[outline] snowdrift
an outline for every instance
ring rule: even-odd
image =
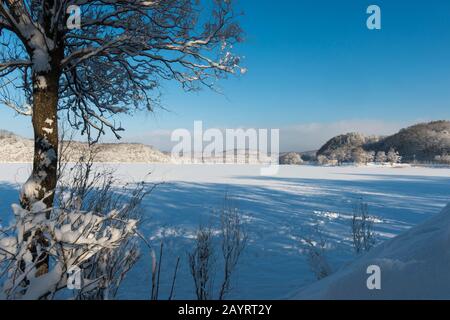
[[[367,254],[328,277],[305,288],[293,295],[292,299],[322,299],[326,300],[337,299],[450,299],[450,203],[442,212],[424,223],[417,226],[375,248]],[[378,265],[381,269],[381,290],[368,290],[367,281],[370,275],[366,269],[371,265]]]

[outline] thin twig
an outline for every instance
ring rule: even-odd
[[[180,257],[178,257],[177,260],[173,277],[171,289],[170,294],[168,300],[172,300],[174,293],[175,284],[178,270],[180,259]]]

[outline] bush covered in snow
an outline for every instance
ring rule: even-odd
[[[359,147],[357,148],[352,150],[352,156],[351,158],[353,162],[359,164],[363,164],[367,165],[369,163],[374,161],[375,153],[372,151],[365,151],[363,148]]]
[[[325,236],[320,228],[320,224],[316,223],[311,231],[306,233],[310,234],[307,236],[301,236],[300,241],[300,250],[306,257],[311,270],[314,274],[317,280],[320,280],[330,275],[332,272],[331,266],[329,265],[326,254],[327,246],[327,242]]]
[[[378,163],[385,163],[387,161],[387,157],[385,152],[383,151],[378,151],[376,154],[375,158],[375,162]]]
[[[301,155],[295,152],[291,152],[281,155],[279,160],[280,164],[285,165],[298,165],[303,163],[303,159],[302,159]]]
[[[63,166],[59,174],[56,206],[48,210],[42,201],[35,203],[29,211],[17,205],[13,205],[15,220],[11,226],[0,230],[0,278],[1,284],[0,299],[51,299],[72,294],[75,299],[106,299],[114,297],[124,277],[137,260],[139,253],[137,239],[137,227],[139,220],[138,208],[141,201],[148,192],[147,186],[142,183],[133,186],[126,186],[121,190],[117,190],[112,171],[95,169],[93,165],[93,154],[88,154],[73,166]],[[73,283],[70,277],[74,268],[80,271],[78,280]]]
[[[375,234],[373,230],[373,223],[374,217],[370,216],[369,211],[369,206],[362,199],[353,205],[353,213],[351,222],[351,226],[353,245],[354,249],[357,254],[368,251],[374,246],[376,241]]]
[[[220,226],[219,230],[220,238],[220,246],[222,257],[220,262],[216,254],[218,250],[214,242],[214,231],[211,226],[200,226],[197,231],[194,247],[188,255],[190,272],[193,280],[196,294],[198,300],[207,300],[214,299],[223,300],[230,292],[232,288],[232,278],[242,254],[247,244],[247,233],[243,226],[241,214],[239,210],[232,199],[226,196],[224,205],[218,214],[220,221]],[[217,266],[221,271],[221,276],[216,295],[214,291],[214,283],[217,282],[216,276]]]
[[[435,158],[435,162],[443,164],[450,164],[450,155],[446,154],[442,154],[444,155],[437,155]]]

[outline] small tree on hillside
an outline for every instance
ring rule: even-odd
[[[339,148],[335,150],[330,154],[330,159],[335,160],[337,161],[338,165],[341,165],[343,163],[351,160],[351,152],[345,148]]]
[[[435,156],[434,160],[439,163],[442,164],[450,164],[450,155],[446,154],[442,154],[444,155],[439,155]]]
[[[400,162],[401,161],[401,157],[397,151],[393,148],[391,148],[387,154],[387,161],[392,165]]]
[[[375,162],[379,163],[383,163],[386,162],[387,158],[386,153],[383,151],[379,151],[376,153]]]
[[[363,148],[359,147],[352,151],[352,158],[355,163],[360,164],[366,164],[373,161],[374,157],[374,152],[372,151],[365,151]]]
[[[292,165],[299,165],[303,163],[303,159],[301,158],[300,154],[294,152],[290,152],[286,154],[281,156],[280,158],[280,162],[281,164]]]
[[[375,160],[375,151],[368,151],[367,154],[367,163],[374,162]]]
[[[318,155],[317,158],[317,163],[320,165],[324,165],[328,164],[329,160],[325,155]]]

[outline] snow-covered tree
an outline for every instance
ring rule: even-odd
[[[365,151],[363,148],[359,147],[360,148],[355,148],[352,152],[352,158],[355,163],[360,164],[366,164],[373,161],[374,157],[374,152],[372,151]]]
[[[317,162],[319,165],[323,165],[327,164],[329,160],[326,156],[322,155],[318,155],[317,158]]]
[[[74,164],[60,163],[58,175],[57,204],[49,210],[42,201],[34,203],[31,211],[24,209],[20,205],[13,204],[14,219],[6,226],[0,226],[0,299],[51,299],[63,296],[72,296],[77,299],[107,299],[115,296],[124,277],[139,257],[138,233],[137,228],[139,221],[141,200],[151,191],[145,183],[139,183],[134,186],[119,186],[114,176],[114,170],[105,167],[99,168],[93,167],[97,150],[93,148],[83,153],[79,161]],[[67,155],[66,141],[62,140],[60,157],[59,161]]]
[[[442,154],[444,155],[439,155],[435,156],[435,159],[434,160],[439,163],[446,164],[450,164],[450,155],[446,154]]]
[[[21,202],[24,209],[31,209],[33,203],[43,200],[47,207],[52,207],[56,182],[58,143],[58,120],[64,118],[74,127],[94,141],[109,128],[118,137],[123,128],[113,119],[114,115],[131,112],[137,109],[153,110],[158,103],[158,88],[163,80],[177,81],[185,90],[196,90],[203,86],[214,87],[215,80],[228,74],[243,71],[239,66],[239,58],[231,53],[234,44],[241,40],[241,30],[236,22],[231,0],[156,0],[152,1],[136,0],[0,0],[0,64],[1,94],[0,103],[32,118],[35,140],[33,173],[22,189]],[[74,19],[73,13],[81,13],[81,23],[79,28],[69,22]]]
[[[387,154],[387,161],[392,165],[400,162],[401,161],[401,157],[397,151],[395,149],[391,148]]]
[[[376,153],[375,162],[379,163],[383,163],[386,162],[387,158],[386,153],[383,151],[379,151]]]
[[[343,163],[351,160],[351,152],[345,148],[339,148],[335,150],[330,154],[330,160],[336,160],[339,165]]]
[[[292,165],[298,165],[303,163],[303,160],[299,154],[295,152],[290,152],[281,156],[280,157],[280,162],[281,164]]]
[[[58,122],[63,118],[74,128],[87,135],[89,140],[95,142],[109,129],[120,139],[119,132],[124,130],[113,116],[141,109],[152,111],[158,104],[158,89],[163,81],[176,81],[186,90],[196,90],[204,86],[214,89],[216,80],[229,74],[246,71],[239,67],[239,58],[232,53],[233,46],[241,40],[241,29],[236,22],[232,0],[89,0],[0,0],[0,103],[23,115],[31,116],[34,132],[34,154],[32,174],[22,188],[20,199],[22,211],[16,208],[17,220],[18,242],[10,247],[19,250],[25,250],[19,257],[15,250],[14,259],[19,259],[19,269],[24,283],[47,274],[51,277],[49,259],[54,253],[52,246],[62,241],[56,232],[57,226],[53,217],[58,210],[52,210],[58,174]],[[118,230],[105,227],[106,233],[113,233],[123,238]],[[69,247],[73,245],[73,239],[68,239]],[[9,292],[19,289],[16,284]],[[74,23],[79,17],[82,24]],[[69,213],[64,211],[63,220]],[[91,238],[98,235],[87,234]],[[130,230],[126,227],[119,230]]]

